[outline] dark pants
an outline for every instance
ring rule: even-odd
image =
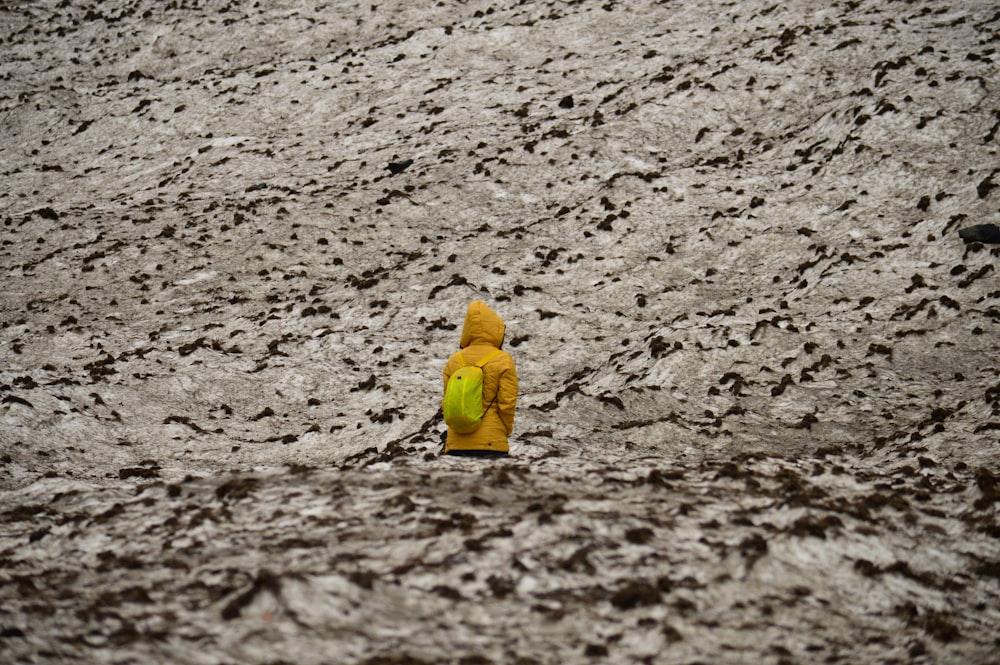
[[[509,453],[505,452],[484,450],[451,450],[445,453],[445,455],[466,457],[489,458],[500,458],[509,457]]]

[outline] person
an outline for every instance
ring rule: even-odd
[[[485,412],[477,429],[469,433],[459,433],[449,426],[444,452],[451,455],[486,457],[503,457],[509,454],[508,437],[513,429],[518,388],[518,381],[514,361],[510,354],[502,350],[505,333],[505,325],[501,317],[481,300],[469,303],[459,343],[460,350],[450,357],[443,370],[444,385],[446,390],[451,375],[463,366],[474,364],[492,354],[483,367],[483,405]]]

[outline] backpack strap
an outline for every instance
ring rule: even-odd
[[[501,349],[495,349],[488,353],[481,359],[474,365],[482,369],[488,362],[501,353]],[[484,414],[490,410],[496,402],[499,396],[497,392],[489,404],[484,410]]]

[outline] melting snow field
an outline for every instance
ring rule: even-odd
[[[0,662],[22,663],[361,664],[771,663],[997,663],[1000,650],[1000,294],[995,237],[966,238],[966,228],[1000,222],[999,10],[990,1],[732,2],[687,1],[347,2],[188,0],[90,3],[27,0],[0,3],[0,544]],[[522,388],[510,459],[485,461],[441,457],[440,377],[471,299],[483,299],[504,317]]]

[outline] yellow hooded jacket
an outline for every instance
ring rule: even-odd
[[[513,429],[518,388],[518,381],[513,358],[506,352],[502,351],[484,364],[483,405],[486,412],[480,425],[473,433],[461,434],[449,428],[445,451],[470,450],[502,452],[510,452],[507,439]],[[473,364],[503,345],[505,325],[502,319],[482,301],[473,301],[468,307],[460,340],[461,355],[468,364]],[[443,374],[445,389],[452,374],[464,365],[456,352],[446,363]]]

